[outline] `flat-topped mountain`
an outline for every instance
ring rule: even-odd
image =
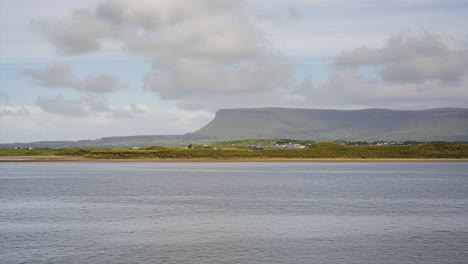
[[[400,140],[433,141],[468,141],[468,109],[460,108],[442,108],[423,110],[394,110],[380,109],[346,110],[293,109],[289,108],[246,108],[244,109],[223,109],[218,111],[213,121],[192,134],[215,138],[219,140],[255,138],[278,138],[324,140]]]
[[[156,135],[109,137],[93,140],[65,141],[47,141],[24,143],[0,143],[0,148],[89,148],[93,147],[106,148],[160,145],[186,145],[195,143],[245,139],[293,139],[324,140],[375,141],[379,140],[390,141],[406,141],[410,140],[419,141],[468,141],[468,109],[460,108],[443,108],[423,110],[397,110],[375,109],[353,110],[328,110],[277,108],[245,108],[243,109],[222,109],[217,112],[214,120],[196,132],[183,135]]]

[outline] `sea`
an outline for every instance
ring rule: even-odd
[[[0,264],[31,263],[37,264],[92,263],[187,263],[200,264],[223,263],[281,263],[414,264],[468,263],[468,162],[221,162],[85,163],[52,163],[8,162],[0,164]]]

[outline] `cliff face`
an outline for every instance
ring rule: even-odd
[[[407,110],[403,111],[380,109],[348,110],[328,110],[306,109],[274,108],[252,108],[248,109],[223,109],[218,111],[213,121],[193,134],[213,137],[220,140],[231,139],[266,138],[310,139],[317,140],[405,140],[430,141],[468,141],[468,109],[460,108],[443,108],[423,110]]]

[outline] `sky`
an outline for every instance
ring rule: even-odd
[[[353,109],[376,108],[399,109],[423,109],[443,107],[468,107],[468,0],[190,0],[86,0],[74,1],[52,0],[0,0],[0,143],[63,140],[93,139],[110,136],[183,134],[195,131],[212,120],[219,109],[247,107],[282,107],[328,109]]]

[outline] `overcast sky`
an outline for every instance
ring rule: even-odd
[[[0,143],[29,141],[94,139],[106,136],[177,134],[192,132],[209,122],[219,108],[256,107],[277,107],[355,109],[367,108],[420,109],[439,107],[468,107],[468,0],[176,0],[86,0],[74,1],[52,0],[0,0]]]

